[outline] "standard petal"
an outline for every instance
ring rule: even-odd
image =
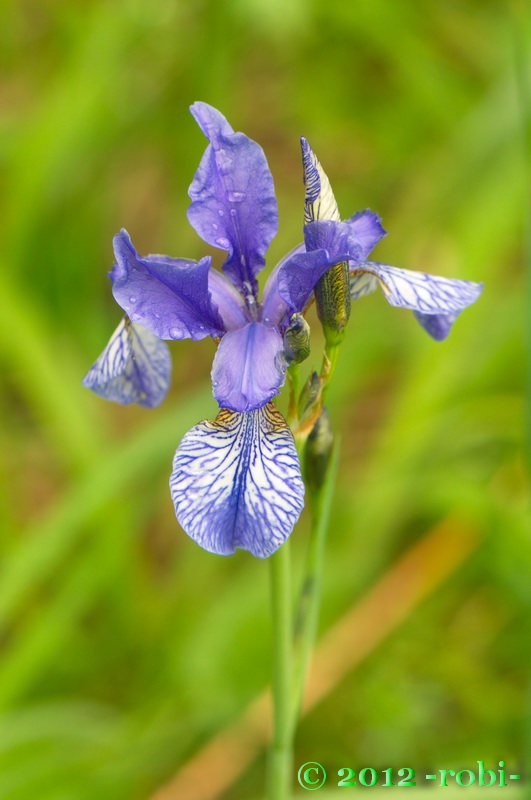
[[[285,379],[286,365],[282,356],[283,342],[278,330],[258,322],[253,322],[240,329],[229,332],[222,338],[215,356],[212,371],[213,393],[220,406],[240,412],[250,411],[264,405],[277,394]]]
[[[205,103],[195,103],[191,108],[192,113],[204,133],[210,141],[189,190],[192,202],[188,210],[188,220],[205,242],[229,252],[222,269],[243,295],[257,294],[256,276],[265,264],[264,255],[278,228],[278,215],[273,180],[262,148],[242,133],[234,132],[222,114]]]
[[[327,220],[315,221],[305,226],[304,233],[306,248],[309,251],[320,249],[325,249],[329,255],[330,266],[342,261],[348,261],[355,264],[365,261],[366,257],[386,233],[377,214],[367,209],[357,213],[350,219],[344,222],[338,222]]]
[[[301,144],[303,163],[303,176],[306,189],[304,216],[304,221],[306,225],[315,220],[340,220],[339,210],[328,178],[307,140],[301,136]]]
[[[272,271],[267,281],[263,292],[262,309],[262,321],[268,325],[278,326],[282,321],[289,309],[288,305],[279,292],[278,278],[283,267],[288,262],[296,255],[306,251],[304,243],[301,243],[284,256]]]
[[[171,369],[171,359],[167,345],[143,327],[134,324],[125,316],[117,327],[104,351],[83,379],[83,385],[102,397],[125,405],[135,403],[147,407],[156,407],[162,402],[169,388]]]
[[[329,255],[326,250],[321,249],[297,254],[287,261],[279,271],[277,280],[279,296],[287,306],[290,313],[302,311],[310,299],[315,285],[322,276],[332,266]]]
[[[375,262],[367,261],[351,269],[351,276],[366,273],[374,275],[378,280],[389,303],[394,306],[413,310],[425,315],[442,315],[455,314],[474,302],[479,297],[484,284],[429,275],[425,273],[411,271]]]
[[[223,321],[211,299],[209,288],[210,257],[205,257],[198,262],[182,259],[172,259],[166,256],[150,256],[143,258],[138,256],[126,231],[122,230],[114,239],[114,251],[117,262],[112,269],[113,294],[118,303],[126,312],[133,322],[142,324],[160,339],[202,339],[208,336],[221,336],[224,331]]]
[[[282,416],[272,403],[246,414],[238,414],[226,409],[221,410],[214,422],[203,421],[185,435],[174,457],[170,486],[177,518],[186,533],[206,550],[222,555],[233,555],[236,548],[245,549],[261,559],[271,555],[288,537],[303,508],[304,490],[298,457],[293,437]]]
[[[233,284],[218,271],[214,269],[210,269],[208,275],[208,288],[213,302],[217,307],[226,331],[233,330],[242,327],[250,321],[244,301],[240,293],[234,288]]]

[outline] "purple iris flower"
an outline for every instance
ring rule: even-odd
[[[214,422],[202,421],[185,435],[174,457],[170,486],[177,518],[188,535],[210,552],[227,555],[242,547],[260,558],[270,555],[287,539],[303,507],[304,489],[294,439],[282,416],[271,402],[284,383],[288,359],[283,340],[293,314],[304,311],[311,302],[316,282],[337,261],[349,261],[353,298],[369,292],[380,283],[390,303],[415,310],[423,326],[436,338],[442,338],[461,309],[477,298],[477,284],[422,275],[367,261],[366,257],[384,234],[378,215],[366,210],[341,223],[329,182],[308,144],[303,139],[303,160],[306,188],[305,241],[281,260],[268,279],[260,303],[257,276],[265,264],[265,254],[279,227],[272,175],[261,147],[243,134],[234,131],[220,112],[205,103],[195,103],[190,110],[209,142],[189,190],[192,201],[187,218],[203,240],[227,253],[221,272],[212,269],[210,255],[197,261],[160,255],[139,256],[124,229],[114,239],[115,265],[110,273],[113,295],[126,314],[107,346],[84,379],[84,385],[104,397],[117,402],[156,406],[164,399],[170,381],[170,357],[165,340],[212,338],[219,342],[212,368],[213,392],[221,410]]]

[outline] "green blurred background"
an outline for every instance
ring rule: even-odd
[[[228,560],[205,553],[176,524],[167,484],[173,453],[186,429],[216,412],[209,380],[214,343],[173,343],[174,373],[171,395],[157,411],[112,406],[83,389],[80,381],[121,317],[105,274],[112,264],[111,236],[123,225],[140,251],[198,258],[209,251],[186,222],[187,190],[206,143],[187,110],[198,99],[211,103],[264,148],[275,178],[281,228],[269,251],[268,268],[301,239],[303,193],[298,136],[306,135],[324,165],[344,216],[367,207],[379,212],[389,233],[374,256],[397,266],[485,282],[483,297],[459,319],[447,343],[433,343],[408,312],[390,308],[379,293],[356,303],[328,406],[343,445],[325,571],[321,635],[359,609],[364,624],[352,627],[352,651],[324,653],[341,667],[322,698],[302,720],[296,744],[296,763],[316,759],[334,771],[344,766],[461,768],[481,759],[525,767],[531,696],[531,544],[523,435],[525,410],[524,223],[528,176],[519,135],[522,113],[515,75],[515,41],[528,68],[525,7],[494,0],[449,1],[240,0],[189,2],[158,0],[2,0],[0,42],[1,254],[0,259],[1,463],[3,496],[0,506],[0,800],[145,800],[170,781],[163,800],[189,800],[177,782],[180,768],[222,733],[221,760],[205,763],[204,777],[213,797],[245,800],[262,796],[264,748],[249,745],[238,718],[269,681],[270,638],[267,565],[242,552]],[[417,581],[425,593],[389,625],[388,613]],[[309,520],[306,512],[292,539],[298,572],[304,555]],[[436,568],[445,561],[445,532],[462,544],[442,578]],[[412,572],[402,567],[404,555],[424,541],[424,554]],[[225,763],[239,763],[229,786],[215,788]],[[222,749],[226,730],[233,730],[235,749]],[[318,337],[310,365],[319,364]]]

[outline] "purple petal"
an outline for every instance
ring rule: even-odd
[[[418,321],[431,337],[437,341],[441,341],[447,338],[450,332],[452,326],[459,314],[459,312],[448,314],[423,314],[416,311],[413,313]]]
[[[220,406],[240,412],[250,411],[264,405],[277,393],[284,382],[286,366],[281,354],[283,347],[282,339],[277,329],[258,322],[253,322],[240,329],[229,332],[223,336],[215,356],[212,371],[213,393]]]
[[[210,141],[189,190],[192,202],[188,210],[188,219],[199,235],[208,243],[227,251],[229,255],[223,266],[224,271],[245,298],[250,293],[257,295],[256,276],[265,264],[264,255],[278,228],[278,215],[273,180],[262,148],[242,133],[235,133],[221,113],[205,103],[195,103],[191,108],[192,113],[204,133]]]
[[[138,256],[126,231],[122,230],[114,239],[114,250],[117,261],[112,270],[113,294],[118,303],[126,312],[133,322],[141,324],[161,339],[202,339],[208,336],[221,336],[224,330],[223,321],[211,299],[209,284],[210,257],[205,257],[198,262],[182,259],[172,259],[166,256],[150,256],[143,258]]]
[[[106,348],[84,378],[82,384],[103,398],[126,405],[134,403],[147,407],[156,407],[162,402],[169,388],[171,369],[171,359],[167,345],[143,327],[135,325],[125,316],[113,334]]]
[[[450,279],[407,270],[369,261],[359,265],[351,272],[355,275],[361,273],[369,273],[377,277],[388,301],[391,305],[416,311],[423,315],[444,315],[455,314],[474,302],[480,294],[484,285],[464,280]]]
[[[264,407],[246,414],[237,414],[224,408],[213,422],[203,421],[185,435],[175,455],[170,483],[177,519],[187,534],[207,551],[222,555],[233,555],[236,548],[248,550],[256,557],[265,558],[278,549],[290,534],[303,508],[304,490],[297,453],[292,435],[281,414],[271,403]]]
[[[221,273],[214,269],[210,269],[208,276],[208,288],[213,302],[218,308],[219,313],[222,318],[225,330],[230,331],[244,326],[250,321],[245,304],[241,295],[234,287],[232,283],[224,277]]]
[[[329,220],[324,220],[312,222],[305,226],[304,230],[306,249],[310,251],[324,249],[328,252],[330,266],[343,261],[358,263],[364,260],[370,252],[386,233],[381,224],[379,216],[368,210],[356,213],[350,220],[343,222],[337,222]]]
[[[285,316],[289,309],[288,305],[285,300],[281,297],[279,290],[278,278],[280,272],[286,263],[292,259],[295,255],[305,252],[305,245],[301,243],[282,258],[272,271],[268,279],[263,292],[262,313],[262,321],[268,325],[278,326]]]
[[[320,278],[332,265],[327,250],[320,249],[309,252],[297,254],[283,265],[278,274],[278,293],[289,309],[290,313],[302,311],[310,298],[314,287]]]

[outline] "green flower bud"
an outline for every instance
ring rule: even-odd
[[[351,301],[348,262],[341,262],[328,270],[320,279],[314,288],[318,316],[321,322],[327,344],[334,346],[340,344],[343,340],[351,309]]]
[[[334,442],[334,438],[330,421],[327,410],[324,406],[306,442],[304,453],[304,477],[309,490],[313,492],[318,490],[323,486],[331,456]]]
[[[288,365],[293,364],[300,363],[306,359],[310,353],[310,327],[301,313],[294,313],[290,318],[289,325],[284,334],[284,355]]]
[[[300,394],[298,408],[300,418],[304,417],[306,413],[316,402],[318,400],[321,389],[321,381],[319,375],[316,371],[313,371],[309,377]]]
[[[351,304],[348,263],[342,262],[331,267],[321,278],[315,287],[315,294],[318,316],[321,322],[327,345],[336,347],[343,339],[350,314]],[[339,210],[328,178],[308,142],[303,137],[301,141],[303,161],[303,176],[306,189],[304,220],[306,225],[315,220],[327,220],[340,221]]]

